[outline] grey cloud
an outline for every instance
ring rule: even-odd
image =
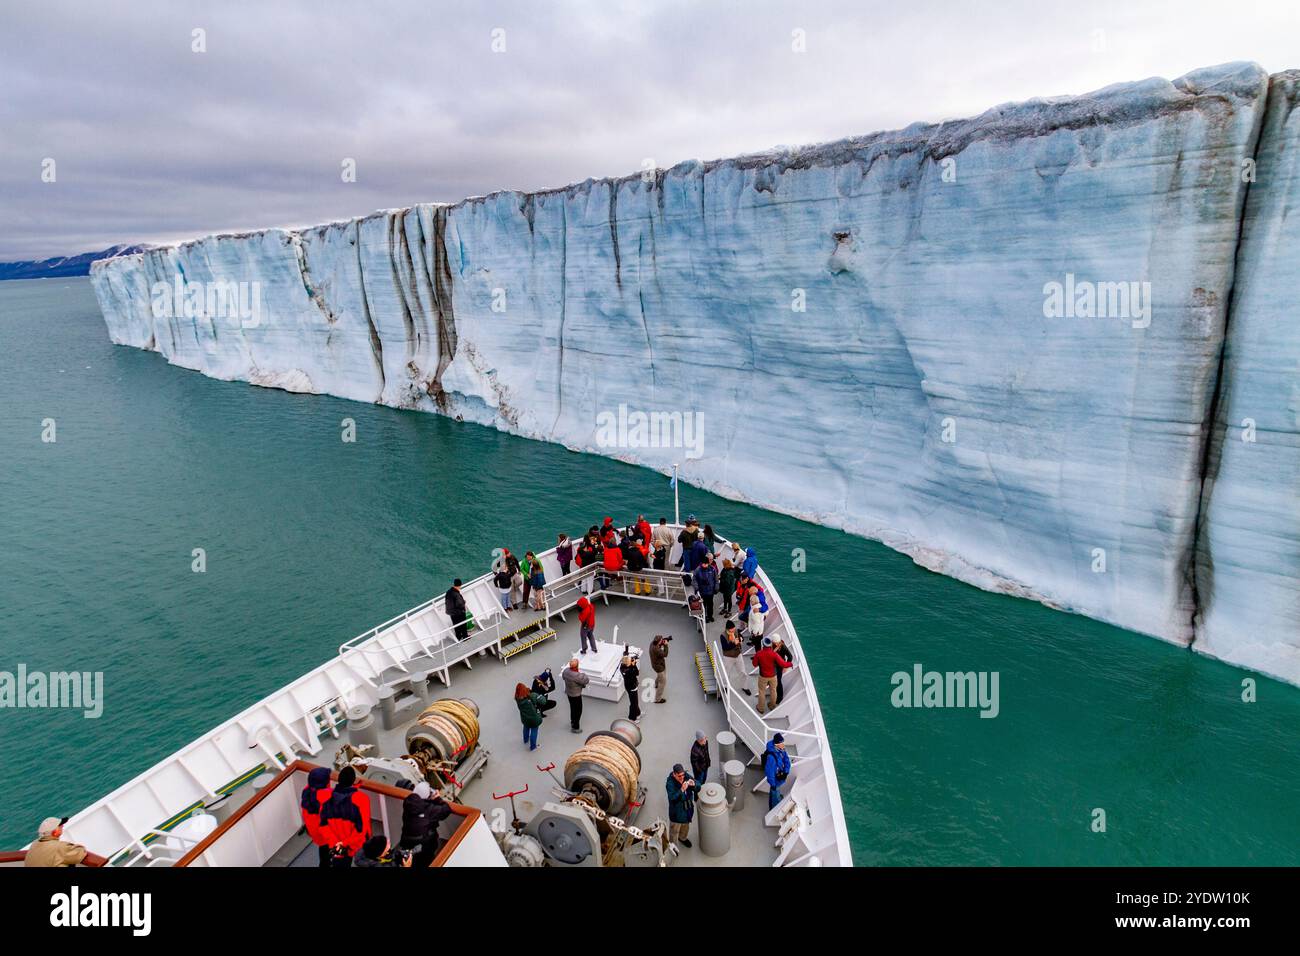
[[[342,3],[150,2],[86,4],[8,1],[0,11],[0,260],[81,252],[118,242],[165,241],[217,231],[313,223],[421,201],[450,201],[503,188],[539,188],[636,171],[646,157],[663,166],[975,113],[999,102],[1089,89],[1151,75],[1173,76],[1210,63],[1252,58],[1272,70],[1300,65],[1291,39],[1300,33],[1300,14],[1279,4],[1237,5],[1231,18],[1206,0],[1134,11],[1129,3],[1009,3],[992,12],[966,4],[700,0],[693,2]],[[358,160],[358,183],[344,185],[338,176],[344,156]],[[40,162],[47,155],[58,162],[58,183],[40,183]],[[507,54],[490,52],[491,30],[506,29]],[[791,30],[807,31],[808,53],[791,53]],[[190,52],[194,27],[207,30],[207,53]],[[1106,52],[1091,51],[1092,30],[1106,30]]]

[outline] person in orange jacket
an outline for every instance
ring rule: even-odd
[[[309,772],[307,784],[302,792],[300,802],[301,814],[305,828],[312,841],[318,848],[320,868],[330,867],[330,843],[322,828],[320,818],[322,807],[331,795],[331,775],[328,768],[316,767]]]
[[[356,771],[348,765],[339,772],[335,788],[329,798],[322,806],[320,817],[322,830],[332,850],[332,862],[334,866],[346,868],[351,866],[353,858],[371,836],[370,797],[356,786]]]
[[[605,548],[602,560],[604,569],[612,575],[615,575],[622,570],[625,560],[623,552],[621,548],[616,546],[610,546]]]
[[[579,611],[581,654],[587,653],[587,646],[589,641],[591,653],[595,653],[597,649],[594,631],[596,618],[595,609],[587,597],[583,596],[578,599],[577,604]]]

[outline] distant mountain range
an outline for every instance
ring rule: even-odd
[[[84,253],[76,256],[59,257],[36,261],[25,261],[0,263],[0,280],[62,277],[85,276],[89,274],[90,264],[94,261],[119,255],[138,253],[149,247],[141,245],[117,245],[101,251]]]

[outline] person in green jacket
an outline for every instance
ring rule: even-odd
[[[542,706],[545,702],[545,698],[538,694],[530,692],[529,688],[519,682],[516,686],[514,696],[520,714],[523,730],[523,742],[529,745],[530,750],[537,750],[538,732],[543,719],[543,713]]]

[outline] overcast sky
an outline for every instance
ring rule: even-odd
[[[537,188],[638,171],[647,157],[663,166],[970,115],[1002,102],[1074,92],[1234,60],[1255,60],[1272,72],[1300,66],[1300,2],[1200,2],[864,2],[728,0],[685,2],[395,2],[172,0],[103,3],[0,0],[0,261],[72,254],[123,242],[166,242],[219,231],[321,222],[424,201],[450,201],[503,188]],[[341,181],[343,159],[356,159],[356,183]],[[53,157],[55,182],[42,182],[42,163]],[[195,28],[205,30],[206,52],[193,52]],[[795,52],[794,30],[804,30],[806,51]],[[504,30],[504,52],[493,52],[495,30]]]

